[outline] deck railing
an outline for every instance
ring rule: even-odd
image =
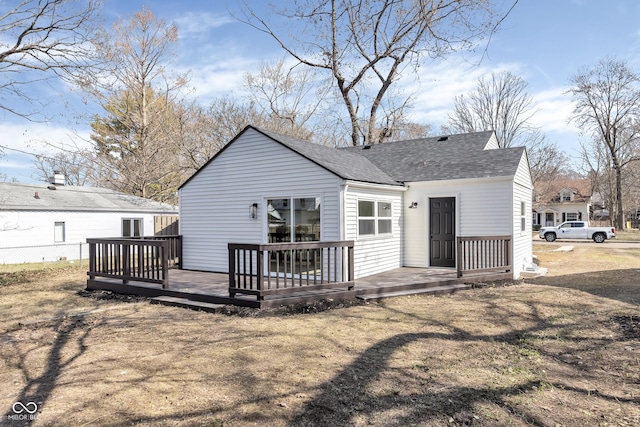
[[[164,240],[168,241],[168,259],[169,267],[181,267],[182,253],[182,235],[159,235],[157,236],[151,236],[133,237],[130,239],[141,240],[146,240],[159,241]]]
[[[181,236],[159,236],[155,237],[126,238],[120,239],[102,238],[86,239],[89,246],[89,270],[87,274],[91,279],[99,277],[119,279],[125,284],[131,281],[137,281],[161,284],[164,289],[169,287],[168,274],[169,267],[180,265],[181,247]]]
[[[304,291],[328,289],[342,287],[352,289],[354,285],[354,241],[349,241],[326,242],[277,243],[265,244],[228,244],[229,260],[229,293],[232,298],[237,293],[256,295],[260,301],[267,295],[295,294]]]
[[[511,236],[470,236],[470,237],[457,237],[457,277],[472,274],[494,272],[510,272],[512,269],[511,256]]]

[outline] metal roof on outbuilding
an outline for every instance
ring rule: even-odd
[[[42,210],[46,211],[131,212],[167,214],[178,214],[178,208],[171,205],[103,188],[70,186],[57,186],[49,184],[0,183],[0,210]]]

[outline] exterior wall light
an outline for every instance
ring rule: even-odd
[[[257,203],[253,203],[250,207],[250,218],[252,219],[256,219],[257,217],[257,213],[258,205]]]
[[[410,206],[409,205],[409,209],[416,209],[418,207],[418,203],[416,202],[412,202]]]

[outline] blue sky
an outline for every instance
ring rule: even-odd
[[[640,2],[633,0],[521,0],[504,23],[500,32],[493,37],[483,58],[478,55],[456,55],[437,63],[426,62],[421,68],[419,78],[408,75],[398,83],[408,90],[416,92],[416,102],[411,114],[414,121],[430,123],[436,131],[445,120],[455,96],[470,91],[480,76],[492,71],[508,70],[528,81],[530,93],[538,103],[539,110],[534,119],[550,140],[557,143],[569,157],[576,158],[580,139],[579,130],[567,121],[572,108],[570,98],[565,94],[571,77],[583,67],[589,67],[608,56],[626,61],[632,69],[640,71]],[[242,74],[256,70],[262,61],[274,62],[285,55],[271,39],[235,19],[229,11],[239,15],[239,2],[207,1],[203,0],[178,2],[166,0],[143,1],[103,0],[106,20],[124,17],[146,6],[158,16],[177,25],[180,38],[179,57],[176,64],[182,70],[191,70],[191,84],[199,101],[206,106],[213,97],[242,92]],[[96,108],[81,103],[79,95],[65,86],[54,85],[33,86],[33,93],[47,102],[48,122],[32,122],[7,114],[0,114],[0,145],[9,147],[0,161],[0,173],[20,182],[35,182],[37,174],[32,164],[32,157],[14,150],[29,152],[52,152],[40,143],[43,138],[52,143],[70,145],[75,133],[88,136],[88,126],[85,120],[77,118]],[[247,0],[252,7],[260,8],[264,1]]]

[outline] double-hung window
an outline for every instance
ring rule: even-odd
[[[122,237],[139,237],[143,235],[143,218],[122,218]]]
[[[392,203],[384,201],[358,200],[358,236],[365,236],[388,235],[392,233]]]

